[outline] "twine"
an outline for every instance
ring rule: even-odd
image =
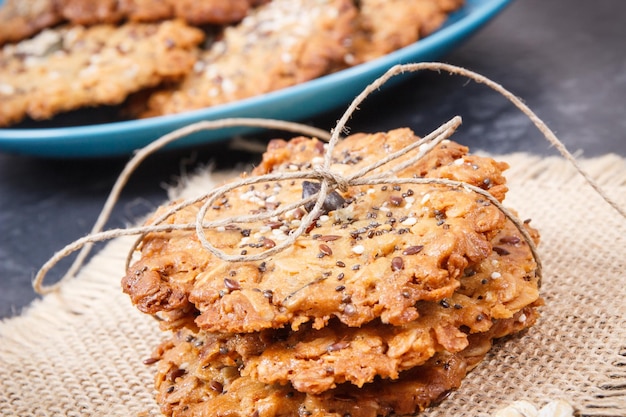
[[[132,255],[143,237],[148,233],[195,229],[204,248],[224,261],[234,262],[262,260],[291,246],[322,213],[322,206],[328,194],[336,190],[344,191],[353,186],[397,183],[436,184],[472,191],[485,197],[505,215],[517,228],[528,245],[536,264],[535,273],[541,283],[542,265],[535,244],[521,221],[487,191],[463,182],[430,178],[396,178],[396,174],[422,158],[439,143],[452,135],[461,122],[460,117],[456,116],[422,139],[348,176],[344,176],[331,170],[332,151],[340,139],[340,132],[345,131],[347,122],[358,107],[370,94],[384,85],[390,78],[403,73],[423,70],[442,71],[463,76],[489,87],[507,99],[528,117],[549,142],[569,161],[596,192],[623,217],[626,218],[626,210],[617,205],[582,168],[564,145],[539,117],[517,97],[499,84],[481,75],[461,67],[440,63],[417,63],[394,66],[362,91],[352,102],[334,128],[329,138],[327,132],[304,125],[275,120],[261,119],[226,119],[217,121],[196,123],[174,131],[139,150],[126,166],[114,186],[90,234],[66,246],[42,266],[35,277],[33,287],[40,294],[50,293],[58,289],[63,282],[73,276],[81,266],[94,243],[128,235],[140,235],[128,256],[127,267]],[[215,189],[205,194],[178,204],[156,219],[152,225],[122,229],[102,230],[123,187],[132,173],[145,158],[168,144],[195,132],[234,126],[249,126],[288,130],[328,139],[328,143],[322,164],[306,171],[270,174],[242,179]],[[310,179],[319,181],[320,189],[317,194],[269,212],[246,216],[238,216],[205,222],[206,212],[212,203],[234,189],[248,185],[290,179]],[[230,255],[215,248],[207,238],[204,230],[231,224],[257,221],[276,216],[314,201],[314,206],[301,220],[301,224],[280,244],[263,252],[251,255]],[[61,260],[78,250],[82,250],[68,271],[57,283],[47,286],[43,285],[46,274]],[[199,211],[195,223],[187,224],[160,224],[167,218],[186,207],[206,200]],[[370,172],[409,153],[420,146],[420,152],[406,161],[381,174],[367,176]]]

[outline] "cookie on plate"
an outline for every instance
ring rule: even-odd
[[[74,26],[46,30],[33,38],[16,44],[5,45],[0,51],[0,126],[6,126],[20,121],[26,117],[38,120],[49,118],[59,113],[87,106],[120,104],[130,93],[170,80],[176,80],[187,74],[193,67],[197,53],[196,47],[204,38],[203,32],[180,21],[168,21],[158,24],[129,23],[122,26],[99,25],[91,27]]]
[[[5,0],[0,7],[0,46],[6,43],[15,42],[25,39],[37,33],[41,30],[56,25],[62,21],[62,17],[58,11],[57,0]]]
[[[137,259],[122,280],[123,289],[142,312],[160,315],[165,321],[191,317],[203,330],[236,333],[251,332],[288,325],[295,330],[309,321],[314,329],[322,329],[333,317],[351,327],[357,327],[376,319],[395,325],[407,324],[420,316],[415,304],[420,301],[437,301],[450,296],[459,288],[466,268],[479,263],[492,254],[492,240],[506,224],[504,214],[481,196],[465,189],[433,184],[384,185],[351,187],[345,192],[336,195],[341,203],[319,218],[292,246],[264,261],[230,263],[221,260],[203,248],[193,231],[149,234],[143,239]],[[418,162],[398,173],[399,177],[423,177],[452,179],[488,189],[495,198],[503,199],[506,187],[502,172],[508,166],[490,158],[468,155],[466,148],[453,142],[447,142],[438,146]],[[220,249],[232,254],[256,254],[274,246],[298,227],[305,210],[298,208],[268,220],[207,230],[206,237]],[[300,180],[285,180],[236,189],[208,209],[207,219],[215,219],[262,212],[299,201],[312,185]],[[334,152],[332,169],[346,175],[379,160],[381,156],[396,151],[419,139],[408,129],[398,129],[387,133],[353,135],[340,142]],[[309,169],[321,160],[324,149],[322,141],[300,137],[289,141],[273,141],[253,175]],[[186,224],[195,222],[200,203],[175,213],[165,222]],[[383,166],[372,173],[381,172],[389,167]],[[155,216],[169,209],[164,206]]]
[[[449,14],[463,5],[464,0],[360,0],[359,5],[359,12],[356,22],[356,29],[351,41],[350,51],[346,58],[346,65],[356,65],[377,58],[409,45],[430,34],[440,27],[445,21]]]
[[[154,22],[177,18],[182,19],[191,25],[225,25],[239,22],[255,7],[270,0],[111,0],[6,0],[0,7],[0,45],[17,42],[28,38],[47,28],[63,23],[79,25],[116,24],[126,21],[145,22]]]
[[[325,74],[343,60],[346,50],[344,42],[352,30],[351,23],[356,13],[356,9],[351,0],[274,0],[251,11],[245,19],[235,26],[226,28],[222,38],[201,55],[192,73],[176,87],[155,93],[149,99],[141,116],[146,117],[181,112],[236,101],[308,81]]]
[[[92,0],[60,0],[60,12],[64,18],[75,24],[90,25],[102,23],[115,23],[127,19],[133,21],[155,21],[176,18],[180,18],[193,25],[202,25],[211,24],[222,25],[235,23],[244,18],[251,8],[267,0],[131,0],[100,0],[96,2]]]

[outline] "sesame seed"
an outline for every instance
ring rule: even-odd
[[[491,274],[491,278],[493,279],[497,279],[501,278],[502,274],[498,272],[494,272]]]
[[[363,245],[357,245],[352,248],[352,252],[359,255],[364,253],[365,249]]]
[[[346,304],[344,308],[344,313],[350,315],[355,314],[356,312],[356,307],[352,304]]]
[[[346,341],[339,341],[328,346],[327,349],[328,352],[332,352],[340,350],[346,348],[350,345],[350,343]]]
[[[409,217],[400,223],[403,225],[408,226],[412,226],[416,224],[417,222],[417,218],[413,217]]]

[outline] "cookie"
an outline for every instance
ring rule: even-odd
[[[32,39],[15,44],[5,45],[0,52],[0,126],[6,126],[28,117],[37,120],[50,118],[58,113],[88,106],[120,104],[130,93],[167,81],[179,79],[191,70],[195,61],[196,47],[203,39],[204,33],[179,21],[169,21],[159,24],[130,23],[119,27],[100,25],[87,28],[79,26],[46,30]]]
[[[89,0],[61,0],[60,12],[63,17],[72,23],[84,25],[90,25],[104,23],[115,23],[125,20],[150,22],[161,20],[177,18],[182,19],[193,25],[204,25],[209,24],[222,25],[235,23],[244,18],[251,8],[265,1],[263,0],[177,0],[100,0],[96,2]]]
[[[17,42],[28,38],[47,28],[63,23],[78,25],[117,24],[125,21],[144,22],[154,22],[172,19],[182,19],[191,25],[225,25],[239,22],[255,7],[269,0],[201,0],[197,1],[183,0],[66,0],[7,0],[0,7],[0,45]]]
[[[5,0],[0,7],[0,46],[6,43],[15,42],[25,39],[37,33],[41,30],[57,24],[62,21],[62,17],[58,11],[57,0]]]
[[[469,335],[469,345],[458,353],[440,352],[422,365],[402,373],[397,380],[377,380],[360,388],[350,384],[344,384],[319,394],[307,394],[296,391],[291,385],[265,384],[248,376],[242,376],[239,371],[241,360],[239,353],[230,346],[216,342],[215,336],[205,332],[196,333],[186,330],[177,331],[173,337],[156,349],[148,363],[158,362],[155,379],[156,397],[163,413],[167,416],[220,416],[241,417],[248,416],[269,417],[280,416],[343,417],[347,415],[354,417],[369,417],[395,415],[411,415],[446,397],[450,391],[458,388],[466,374],[478,364],[491,347],[493,339],[518,332],[533,324],[537,317],[535,309],[529,306],[509,319],[496,320],[488,332]]]
[[[346,57],[346,64],[351,65],[356,65],[382,56],[409,45],[430,34],[440,27],[445,21],[450,13],[463,5],[464,0],[360,0],[359,5],[359,13],[355,24],[356,28],[355,33],[351,40],[350,52]]]
[[[397,379],[402,372],[423,364],[439,352],[458,353],[469,346],[468,335],[489,331],[496,320],[511,318],[521,310],[538,302],[539,298],[537,278],[533,275],[536,266],[530,251],[515,227],[510,223],[493,239],[494,252],[482,262],[467,269],[461,281],[461,286],[453,295],[438,302],[419,301],[417,305],[419,316],[412,322],[399,326],[391,326],[374,321],[357,328],[334,322],[320,330],[304,327],[285,336],[279,330],[278,337],[266,337],[267,342],[257,341],[256,346],[262,346],[260,354],[242,355],[241,374],[269,384],[290,384],[298,391],[315,394],[334,388],[341,383],[348,382],[360,387],[376,378]],[[349,297],[342,285],[338,287],[344,297]],[[536,231],[529,228],[530,232],[537,236]]]
[[[334,318],[351,327],[358,327],[376,319],[395,326],[410,323],[419,317],[418,301],[437,301],[452,296],[469,266],[478,264],[493,253],[491,239],[505,226],[505,215],[481,196],[467,190],[433,184],[385,185],[352,187],[338,197],[345,203],[320,217],[292,246],[264,261],[231,263],[220,260],[202,247],[194,232],[151,233],[143,239],[138,258],[122,281],[122,288],[141,311],[168,319],[166,312],[176,318],[192,317],[203,330],[232,333],[245,333],[288,325],[296,331],[304,322],[319,330]],[[421,160],[398,174],[400,178],[416,176],[457,180],[488,189],[495,198],[503,199],[506,187],[502,171],[508,166],[490,158],[468,155],[466,147],[447,141],[437,147]],[[299,207],[271,220],[207,230],[206,237],[220,249],[232,254],[254,254],[276,245],[298,226],[304,211]],[[209,208],[207,218],[214,219],[262,212],[300,200],[306,187],[305,181],[286,180],[236,189]],[[333,153],[333,170],[347,175],[419,139],[408,129],[399,129],[386,133],[353,135],[340,142]],[[320,161],[324,150],[324,144],[316,139],[298,138],[288,141],[273,141],[252,175],[308,169]],[[195,222],[199,204],[178,211],[166,221],[185,224]],[[385,165],[373,173],[389,169]]]
[[[222,39],[211,46],[198,60],[192,73],[176,87],[155,93],[149,99],[140,117],[146,117],[174,113],[227,103],[266,93],[307,81],[325,74],[344,58],[346,51],[344,41],[351,32],[351,23],[357,11],[351,0],[274,0],[255,9],[239,24],[225,29]]]

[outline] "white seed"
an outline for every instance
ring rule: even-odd
[[[494,279],[498,279],[502,277],[501,273],[497,272],[492,272],[491,274],[491,278]]]
[[[408,226],[412,226],[416,224],[417,223],[417,219],[414,217],[410,217],[408,218],[402,222],[400,223],[403,225]]]
[[[356,254],[363,254],[365,250],[365,249],[363,245],[357,245],[352,248],[352,252],[353,252]]]
[[[424,195],[421,200],[421,204],[423,205],[427,202],[428,202],[430,198],[430,194],[428,193]]]
[[[16,90],[12,85],[6,84],[0,84],[0,95],[13,95],[16,91]]]

